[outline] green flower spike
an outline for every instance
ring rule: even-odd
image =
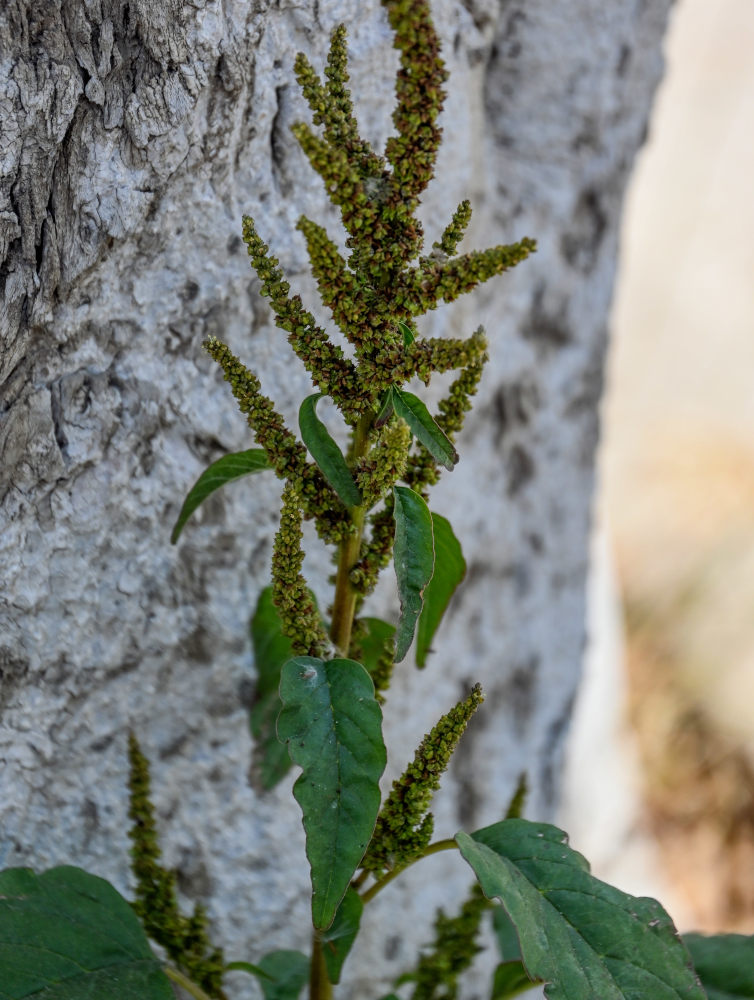
[[[329,643],[306,582],[301,572],[304,556],[301,546],[302,533],[301,529],[302,517],[301,503],[298,495],[291,483],[286,483],[282,496],[282,505],[279,530],[275,537],[272,562],[272,592],[273,602],[281,620],[281,631],[291,642],[293,655],[320,656]]]
[[[433,816],[428,811],[434,794],[471,717],[483,700],[481,686],[476,684],[466,699],[460,702],[443,717],[422,741],[415,754],[413,761],[396,781],[378,817],[373,837],[361,867],[374,873],[401,868],[420,856],[428,845],[433,831]]]

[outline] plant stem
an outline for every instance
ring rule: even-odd
[[[310,1000],[331,1000],[333,993],[332,987],[327,972],[321,940],[318,933],[314,930],[312,938],[312,952],[310,968],[309,993]]]
[[[369,871],[365,869],[360,872],[360,873],[351,883],[351,887],[355,890],[361,887],[369,875]]]
[[[178,985],[197,1000],[212,1000],[199,986],[178,970],[170,966],[165,965],[163,969],[167,977]]]
[[[340,544],[330,636],[339,653],[344,657],[348,656],[356,604],[358,595],[350,583],[350,574],[359,557],[366,510],[365,506],[358,506],[351,509],[352,529],[347,538]],[[352,466],[368,453],[369,447],[369,432],[373,418],[373,413],[363,415],[355,427],[349,457]]]
[[[356,604],[358,595],[351,584],[350,574],[359,557],[366,510],[365,506],[358,506],[351,509],[352,530],[339,547],[335,592],[333,603],[330,636],[338,652],[344,657],[348,656]],[[331,1000],[333,992],[327,973],[321,941],[315,930],[312,941],[309,988],[309,1000]],[[370,446],[369,435],[374,415],[370,412],[362,416],[354,429],[352,441],[348,456],[351,467],[367,454]]]
[[[406,864],[389,872],[374,884],[361,895],[362,902],[365,904],[375,897],[382,889],[406,870],[407,868],[426,857],[440,852],[459,848],[454,839],[445,839],[429,845],[422,854]]]

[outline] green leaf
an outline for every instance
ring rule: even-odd
[[[414,333],[408,325],[403,322],[399,322],[398,326],[403,338],[404,346],[409,347],[414,342],[415,338]]]
[[[431,512],[435,556],[434,573],[424,595],[424,604],[418,624],[416,650],[416,663],[419,668],[423,668],[436,630],[446,610],[452,595],[466,574],[466,565],[460,545],[447,519]]]
[[[227,454],[210,465],[200,476],[187,495],[171,534],[171,543],[175,544],[188,519],[199,506],[211,493],[233,480],[249,474],[271,468],[264,451],[260,449],[251,449],[242,452]]]
[[[282,668],[280,694],[284,706],[278,721],[278,738],[287,742],[292,760],[304,770],[294,785],[294,795],[302,810],[313,890],[312,911],[314,926],[322,931],[330,926],[352,876],[364,854],[375,825],[380,803],[379,780],[387,762],[381,729],[382,716],[371,679],[362,665],[344,658],[328,661],[306,656],[291,659]]]
[[[21,1000],[30,996],[42,1000],[110,1000],[173,1000],[174,994],[131,907],[109,883],[78,868],[65,866],[51,869],[38,876],[28,868],[14,868],[0,872],[0,994],[1,1000]]]
[[[297,1000],[309,977],[309,959],[303,953],[293,950],[276,950],[265,955],[258,964],[262,975],[257,974],[265,1000]]]
[[[633,897],[592,877],[584,858],[567,846],[567,836],[556,827],[511,818],[470,835],[460,832],[455,837],[462,854],[473,869],[487,898],[499,897],[517,929],[524,966],[531,978],[545,980],[545,995],[552,1000],[703,1000],[705,996],[669,916],[655,900]]]
[[[322,934],[323,953],[329,979],[332,984],[339,984],[343,965],[358,933],[363,909],[362,899],[356,891],[349,887],[340,905],[330,928]]]
[[[459,457],[453,445],[431,415],[423,402],[410,392],[399,390],[393,387],[393,404],[396,414],[406,421],[411,431],[437,461],[450,471],[458,461]]]
[[[529,978],[521,961],[510,961],[502,963],[497,966],[494,974],[491,1000],[509,1000],[531,989],[536,984]]]
[[[707,993],[709,1000],[754,1000],[754,936],[735,934],[724,934],[709,936],[698,934],[686,934],[683,940],[690,953],[696,970]]]
[[[393,411],[393,391],[392,387],[388,387],[383,396],[381,402],[380,407],[374,422],[375,430],[380,428],[391,418]]]
[[[417,622],[422,609],[425,589],[432,578],[435,561],[431,513],[422,497],[409,488],[396,486],[394,490],[394,516],[396,524],[394,550],[394,561],[401,607],[400,621],[397,629],[395,662],[401,662],[410,648]]]
[[[316,405],[324,394],[318,393],[308,397],[302,402],[299,412],[299,423],[302,439],[326,479],[346,506],[352,507],[362,504],[362,498],[346,462],[338,446],[316,413]]]
[[[225,964],[225,971],[243,971],[260,978],[269,979],[273,978],[259,966],[245,961],[235,961]]]
[[[367,617],[360,619],[367,629],[367,634],[358,640],[361,653],[361,660],[366,670],[371,674],[376,669],[379,659],[382,655],[387,645],[393,642],[396,631],[396,627],[378,618]]]
[[[274,787],[290,769],[292,763],[287,748],[277,737],[276,724],[282,705],[279,695],[281,667],[293,655],[290,640],[283,634],[280,618],[272,600],[272,587],[266,587],[261,592],[250,626],[250,630],[257,676],[254,703],[250,713],[250,724],[255,743],[252,755],[252,773],[257,777],[262,788],[268,790]]]
[[[518,936],[515,926],[504,909],[500,907],[493,910],[493,928],[500,956],[504,964],[520,960],[521,954]]]

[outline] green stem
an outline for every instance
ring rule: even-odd
[[[358,506],[351,509],[352,530],[340,546],[339,551],[330,636],[341,656],[348,657],[353,623],[358,595],[351,584],[350,575],[359,558],[366,511],[365,506]],[[369,432],[374,415],[370,412],[361,418],[355,428],[349,458],[352,466],[367,454],[369,447]]]
[[[362,903],[366,904],[372,899],[387,885],[401,874],[409,867],[424,858],[437,853],[458,848],[456,841],[452,839],[445,839],[429,845],[421,855],[401,867],[388,872],[383,878],[374,883],[368,890],[361,894]]]
[[[163,966],[163,970],[168,978],[172,980],[193,997],[197,1000],[212,1000],[199,986],[178,970],[170,966]]]
[[[309,993],[310,1000],[332,1000],[333,992],[332,985],[328,977],[321,940],[318,934],[315,930],[312,939],[312,952],[310,968]]]
[[[347,657],[349,653],[353,623],[358,595],[351,584],[350,573],[359,558],[366,511],[365,506],[358,506],[351,509],[352,530],[339,547],[337,571],[333,603],[330,636],[337,650],[342,656]],[[331,1000],[333,992],[327,973],[321,941],[315,930],[313,937],[310,969],[309,1000]],[[374,415],[370,412],[361,417],[354,430],[348,457],[351,467],[367,454],[370,446],[369,435]]]
[[[355,890],[361,887],[366,880],[370,874],[368,870],[364,869],[360,873],[356,878],[352,880],[351,887]]]

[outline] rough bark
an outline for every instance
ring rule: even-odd
[[[225,338],[262,376],[265,388],[290,416],[308,385],[261,298],[239,236],[240,214],[247,211],[311,300],[303,243],[293,227],[299,213],[330,218],[323,194],[287,130],[305,112],[290,71],[297,49],[321,65],[330,29],[341,20],[349,25],[354,97],[365,134],[380,146],[388,133],[394,59],[387,24],[376,0],[163,0],[7,0],[0,12],[0,284],[3,312],[0,351],[1,695],[0,866],[78,861],[127,889],[125,734],[133,726],[151,758],[166,852],[187,896],[204,898],[229,957],[253,960],[271,947],[306,947],[307,905],[301,824],[287,786],[259,798],[247,781],[250,748],[246,714],[254,673],[247,633],[249,611],[267,575],[280,484],[268,476],[236,485],[211,500],[176,549],[167,540],[183,494],[209,460],[250,444],[243,419],[199,344],[208,333]],[[587,545],[604,351],[622,195],[661,69],[660,45],[670,0],[463,0],[437,0],[435,11],[452,80],[438,175],[424,206],[431,241],[467,194],[476,208],[468,245],[481,246],[531,235],[540,241],[536,258],[423,325],[424,332],[468,332],[481,321],[491,334],[491,362],[461,446],[462,465],[436,489],[434,507],[449,516],[464,544],[470,571],[425,675],[406,672],[389,702],[392,778],[431,723],[476,679],[489,696],[465,738],[435,814],[442,835],[496,820],[522,770],[531,776],[530,816],[551,818],[583,644]],[[449,906],[470,880],[461,863],[443,856],[379,897],[348,974],[344,996],[374,996],[408,963],[436,904]],[[312,581],[326,603],[326,565]]]

